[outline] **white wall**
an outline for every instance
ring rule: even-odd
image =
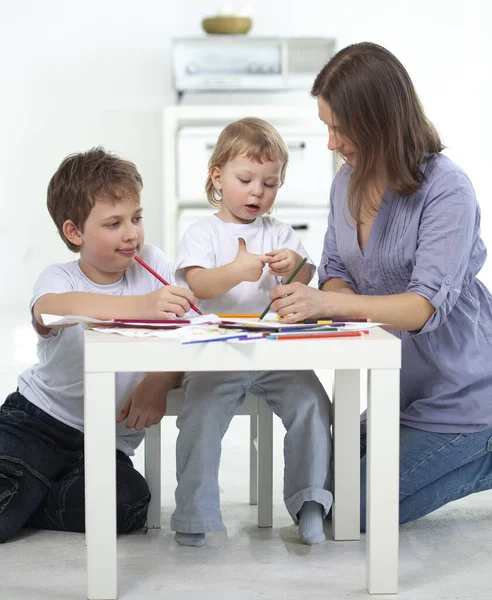
[[[160,107],[173,101],[169,60],[171,36],[201,35],[200,18],[215,12],[219,2],[202,0],[171,3],[160,0],[86,0],[79,2],[60,0],[0,0],[0,54],[2,81],[0,96],[0,163],[2,219],[0,223],[1,305],[27,305],[34,280],[47,263],[74,258],[59,239],[45,207],[46,187],[56,167],[67,154],[101,144],[136,162],[145,180],[144,195],[146,238],[149,243],[160,244],[161,162],[160,133]],[[491,10],[485,0],[445,1],[350,0],[345,2],[310,0],[255,0],[251,2],[254,25],[251,35],[335,36],[341,47],[351,42],[367,40],[382,44],[395,53],[409,70],[430,118],[435,122],[448,148],[448,154],[470,174],[482,207],[484,240],[492,247],[492,210],[489,206],[490,139],[492,133],[488,115],[491,97],[490,38]],[[486,266],[482,274],[487,284],[492,286],[492,266]]]

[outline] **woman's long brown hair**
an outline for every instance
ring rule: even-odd
[[[366,208],[376,208],[370,198],[370,191],[382,173],[386,176],[387,184],[394,193],[405,196],[413,193],[420,187],[423,178],[420,166],[444,148],[435,128],[426,116],[407,71],[395,56],[383,47],[373,43],[365,42],[351,45],[341,50],[327,63],[316,77],[311,93],[315,97],[321,97],[330,107],[344,136],[349,140],[355,151],[357,160],[352,176],[348,194],[348,206],[351,214],[358,223],[362,202]]]

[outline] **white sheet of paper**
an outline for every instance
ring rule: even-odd
[[[41,316],[44,324],[47,326],[54,325],[59,326],[63,325],[86,324],[97,324],[106,325],[115,324],[114,320],[102,320],[90,317],[75,315],[69,315],[63,316],[43,313]],[[214,323],[220,323],[221,319],[215,315],[211,314],[206,315],[199,315],[195,317],[188,318],[184,318],[185,320],[189,320],[191,324]],[[149,327],[167,327],[164,323],[162,324],[149,324]],[[132,321],[125,321],[125,325],[131,325]],[[169,323],[169,326],[177,327],[175,323]],[[136,320],[135,325],[143,325]]]

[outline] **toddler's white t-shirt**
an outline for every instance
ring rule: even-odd
[[[178,285],[187,285],[184,275],[184,268],[194,266],[209,268],[220,267],[233,261],[237,254],[239,246],[238,238],[244,238],[248,252],[263,255],[269,252],[283,248],[292,249],[304,258],[306,257],[314,275],[316,268],[291,226],[274,218],[266,216],[257,218],[249,224],[240,224],[224,222],[214,214],[191,225],[185,232],[181,241],[176,264],[176,278]],[[266,264],[261,278],[255,282],[242,282],[218,298],[197,300],[197,304],[203,313],[262,313],[269,303],[268,292],[281,283],[281,279],[271,275]]]

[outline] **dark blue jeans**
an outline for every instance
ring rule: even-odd
[[[424,431],[406,426],[400,425],[400,477],[399,500],[399,523],[403,524],[412,521],[430,513],[448,503],[474,493],[492,489],[492,429],[474,433],[440,433]],[[363,433],[361,440],[361,530],[366,531],[366,437]]]
[[[32,404],[18,392],[13,392],[0,407],[0,542],[5,542],[16,534],[22,527],[80,532],[85,531],[84,464],[84,438],[83,433],[60,422]],[[128,533],[145,525],[150,494],[146,481],[135,469],[129,457],[116,450],[117,512],[117,529],[119,533]]]

